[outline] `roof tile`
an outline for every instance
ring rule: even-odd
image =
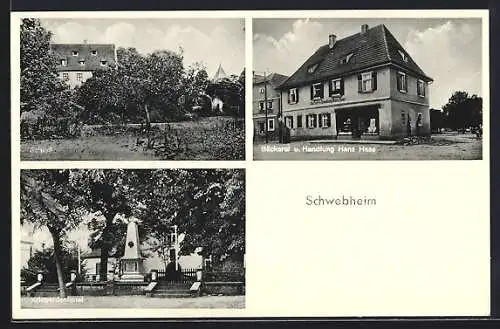
[[[406,52],[396,39],[383,24],[367,30],[364,34],[358,33],[339,40],[334,45],[330,50],[328,43],[322,46],[314,52],[298,70],[279,86],[280,89],[296,86],[322,80],[329,77],[346,75],[367,68],[382,64],[391,63],[397,64],[411,71],[425,79],[431,80]],[[405,63],[400,55],[399,55],[398,50],[403,50],[409,59]],[[308,68],[315,64],[319,64],[313,73],[308,73]],[[341,63],[341,60],[350,54],[352,55],[347,63]]]

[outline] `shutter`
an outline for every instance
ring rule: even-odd
[[[362,92],[362,77],[360,73],[358,76],[358,92]]]
[[[397,77],[397,88],[399,92],[402,88],[401,87],[401,77],[402,77],[398,72]]]
[[[324,84],[325,83],[321,82],[320,97],[322,100],[324,97]]]
[[[408,89],[408,75],[405,75],[405,90],[407,93]]]
[[[296,91],[296,103],[300,102],[299,101],[299,89],[297,86]]]
[[[313,115],[314,121],[314,128],[318,127],[318,115]]]
[[[322,114],[318,114],[318,127],[321,128],[322,126],[322,120],[323,122],[322,118]]]
[[[294,128],[293,116],[291,116],[290,119],[290,128]]]
[[[331,97],[333,93],[333,80],[329,80],[328,86],[329,96]]]
[[[372,90],[377,90],[377,71],[373,71],[372,74]]]
[[[290,97],[290,90],[288,90],[287,95],[288,100],[288,104],[291,104]]]
[[[313,89],[314,89],[312,84],[310,87],[310,99],[313,100]]]
[[[331,113],[328,113],[327,116],[327,127],[331,127]]]
[[[340,94],[343,95],[344,95],[344,81],[343,77],[340,81]]]

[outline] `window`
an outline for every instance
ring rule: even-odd
[[[404,52],[400,50],[398,50],[399,53],[403,61],[406,62],[408,61],[408,58]]]
[[[418,96],[425,97],[425,85],[424,81],[419,79],[417,83],[417,92]]]
[[[260,122],[258,123],[259,129],[259,133],[261,134],[265,133],[265,122]]]
[[[268,109],[272,109],[273,107],[273,102],[272,101],[268,101]]]
[[[263,102],[259,102],[259,107],[260,111],[264,111],[265,109],[265,103]]]
[[[78,56],[79,54],[79,52],[74,50],[73,52],[72,50],[72,56]]]
[[[341,59],[340,62],[340,64],[347,64],[353,55],[353,53],[351,53]]]
[[[331,117],[330,113],[321,113],[320,116],[319,127],[327,128],[331,126]]]
[[[308,73],[314,73],[317,68],[319,65],[317,62],[316,64],[310,65],[308,68]]]
[[[100,262],[98,263],[96,263],[96,273],[94,274],[98,275],[100,272],[100,264],[101,266]]]
[[[275,130],[274,123],[274,119],[268,119],[268,131],[273,131]]]
[[[319,82],[321,83],[314,83],[311,87],[311,99],[319,99],[323,98],[323,83]]]
[[[91,52],[91,55],[96,56],[97,55],[97,51],[95,50],[91,50],[90,54]]]
[[[298,92],[297,88],[293,88],[289,90],[288,101],[289,104],[294,104],[298,103]]]
[[[101,60],[100,62],[101,66],[106,66],[107,65],[107,61],[105,60]]]
[[[317,118],[315,114],[311,114],[306,116],[306,123],[308,128],[316,128],[317,124]]]
[[[362,91],[371,91],[372,89],[372,78],[371,73],[363,73],[362,76]]]
[[[358,75],[358,92],[362,93],[365,92],[371,92],[377,89],[377,73],[378,72],[375,71],[371,72],[366,72]]]
[[[83,82],[83,73],[77,73],[76,76],[77,81],[81,82],[82,80]]]
[[[69,74],[67,73],[62,73],[62,77],[63,81],[68,81],[69,79]]]
[[[65,59],[61,59],[60,61],[60,65],[63,66],[67,66],[67,60]]]
[[[79,64],[82,66],[86,65],[85,64],[85,60],[79,60]]]
[[[407,84],[407,76],[406,74],[402,72],[398,72],[397,75],[397,87],[400,92],[406,92],[408,91]]]
[[[333,79],[335,80],[331,80],[330,91],[330,96],[335,95],[342,95],[343,93],[343,83],[342,79]]]
[[[302,128],[302,115],[298,115],[297,118],[297,128]]]
[[[260,94],[264,94],[265,93],[265,89],[266,88],[263,87],[259,88],[259,90]]]
[[[285,119],[285,123],[286,127],[292,129],[293,127],[293,116],[286,116]]]

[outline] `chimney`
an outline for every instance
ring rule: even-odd
[[[332,49],[336,41],[336,35],[332,34],[330,34],[329,37],[329,48]]]
[[[85,44],[89,43],[88,42],[87,39],[84,39],[83,42]]]
[[[367,24],[363,24],[362,26],[361,24],[361,34],[363,34],[367,32],[368,28],[369,28]]]

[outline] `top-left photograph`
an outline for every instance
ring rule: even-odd
[[[245,160],[245,19],[167,18],[96,19],[82,18],[26,18],[19,19],[20,31],[20,104],[19,111],[21,161],[73,160]]]

